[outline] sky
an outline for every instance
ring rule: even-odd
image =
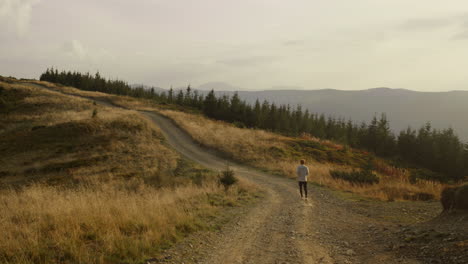
[[[190,85],[194,87],[210,82],[222,82],[248,90],[259,90],[283,87],[299,87],[305,89],[318,89],[329,88],[345,90],[358,90],[379,87],[401,88],[422,91],[468,90],[468,0],[441,0],[288,0],[98,0],[0,0],[0,75],[36,79],[48,67],[86,72],[100,72],[102,76],[166,88]]]

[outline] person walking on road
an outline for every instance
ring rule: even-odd
[[[303,191],[304,189],[305,199],[307,199],[307,176],[309,175],[309,171],[308,167],[303,164],[305,164],[305,160],[301,159],[300,161],[300,165],[297,167],[296,171],[299,187],[301,198],[303,198]]]

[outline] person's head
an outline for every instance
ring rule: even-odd
[[[300,164],[304,165],[305,164],[305,160],[303,159],[301,159],[300,162]]]

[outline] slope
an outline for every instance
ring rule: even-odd
[[[241,184],[233,187],[227,192],[217,185],[216,173],[185,159],[167,145],[160,129],[136,112],[98,104],[90,100],[71,96],[3,77],[0,81],[0,171],[0,263],[140,263],[190,233],[200,229],[209,229],[221,219],[214,219],[212,223],[205,221],[226,212],[224,209],[249,202],[255,190]]]
[[[400,240],[392,234],[399,230],[399,225],[419,222],[434,217],[438,212],[438,204],[417,202],[387,203],[354,197],[343,199],[343,193],[337,193],[321,187],[312,187],[312,202],[303,204],[294,196],[295,186],[293,181],[259,172],[250,168],[222,158],[223,154],[207,150],[201,147],[188,135],[171,121],[151,112],[144,113],[161,127],[170,144],[185,156],[213,169],[222,169],[228,161],[239,176],[257,183],[267,193],[264,201],[244,216],[239,216],[236,223],[231,225],[214,235],[191,237],[189,243],[168,251],[163,257],[151,260],[152,263],[165,262],[177,263],[183,260],[187,263],[282,263],[286,262],[291,263],[370,263],[378,261],[389,263],[418,263],[418,261],[407,259],[404,255],[400,255],[399,246]],[[109,99],[107,96],[97,93],[74,91],[78,94],[94,98],[99,97]],[[210,237],[211,242],[200,239]],[[139,107],[149,109],[143,103]],[[70,93],[74,89],[66,88]],[[454,240],[463,239],[463,235]],[[402,209],[408,213],[401,214]],[[134,107],[136,102],[130,102]],[[440,259],[447,259],[441,255]]]

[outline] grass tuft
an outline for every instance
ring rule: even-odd
[[[235,176],[234,174],[234,170],[230,169],[228,165],[225,170],[221,172],[221,174],[219,177],[219,181],[224,187],[225,191],[226,191],[233,185],[237,182],[238,182],[238,180]]]

